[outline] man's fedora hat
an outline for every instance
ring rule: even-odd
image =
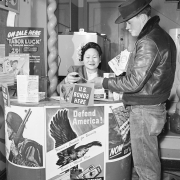
[[[127,0],[121,4],[118,8],[120,13],[120,16],[116,19],[115,23],[118,24],[119,24],[128,20],[132,18],[142,11],[152,0]]]

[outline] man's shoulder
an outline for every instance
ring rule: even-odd
[[[157,48],[161,47],[165,47],[168,46],[169,42],[173,41],[170,39],[172,39],[170,35],[164,30],[159,26],[158,27],[153,29],[153,30],[137,41],[137,46],[138,44],[140,45],[142,43],[148,44],[152,46],[159,47]]]

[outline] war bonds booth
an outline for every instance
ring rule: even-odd
[[[98,44],[102,50],[103,55],[98,67],[102,77],[115,77],[125,72],[130,53],[126,48],[114,57],[110,58],[110,46],[111,42],[108,37],[95,32],[86,32],[81,29],[77,32],[69,32],[65,34],[58,35],[56,32],[57,21],[55,13],[58,3],[54,0],[47,0],[47,27],[22,27],[6,26],[6,22],[0,29],[1,34],[0,41],[0,180],[96,180],[130,180],[132,167],[131,156],[131,146],[130,133],[129,112],[124,106],[122,100],[122,93],[116,93],[103,89],[95,89],[94,84],[89,82],[83,74],[82,61],[80,62],[78,58],[82,57],[83,48],[89,43]],[[169,146],[169,142],[176,137],[179,141],[179,135],[169,134],[162,135],[160,143],[161,153],[161,158],[166,166],[169,162],[176,163],[178,161],[168,161],[179,157],[179,143],[175,143],[177,148],[170,153],[169,147],[173,148],[173,145]],[[66,78],[71,66],[76,66],[76,69],[80,69],[77,74],[80,81],[77,83],[69,83]],[[177,121],[177,116],[173,116],[172,119]],[[0,4],[5,1],[0,1]]]
[[[60,179],[64,180],[69,179],[86,179],[103,180],[130,179],[131,173],[131,148],[130,137],[129,114],[125,109],[121,99],[121,93],[114,96],[109,92],[101,91],[97,93],[93,83],[87,83],[63,84],[59,86],[60,95],[58,96],[54,93],[49,97],[46,91],[40,91],[40,80],[39,75],[35,74],[40,69],[40,65],[36,66],[36,63],[41,63],[41,55],[35,57],[37,61],[30,60],[31,55],[29,52],[29,57],[23,58],[19,58],[23,72],[28,72],[28,66],[30,70],[28,75],[18,75],[14,77],[17,89],[9,88],[6,83],[2,83],[2,90],[5,109],[4,121],[5,127],[6,171],[8,180],[51,180]],[[19,47],[29,51],[35,51],[37,46],[41,46],[43,41],[35,40],[41,44],[36,44],[35,47],[28,47],[25,46]],[[21,32],[28,34],[32,32],[31,28],[27,29],[22,28]],[[26,43],[31,41],[26,40],[27,36],[22,37],[22,42]],[[32,30],[33,32],[40,35],[41,29]],[[31,74],[31,65],[37,68],[32,68],[36,71]],[[6,56],[10,59],[16,55],[12,55]],[[18,53],[20,55],[24,57],[26,53]],[[106,73],[106,75],[112,75],[114,73]],[[8,28],[7,33],[12,30]],[[12,29],[17,33],[16,28]],[[51,87],[50,82],[47,88]],[[27,66],[23,65],[27,63]]]
[[[64,180],[69,179],[86,179],[103,180],[130,179],[131,173],[131,148],[130,137],[129,114],[125,109],[121,99],[122,94],[118,94],[114,95],[110,92],[106,92],[103,90],[97,91],[92,83],[61,84],[59,87],[60,96],[57,96],[55,90],[51,95],[53,87],[58,85],[53,84],[50,79],[47,88],[52,88],[46,92],[42,87],[40,75],[38,73],[42,72],[43,63],[41,63],[43,55],[37,52],[43,45],[42,28],[22,28],[8,27],[5,31],[7,41],[5,44],[5,51],[9,52],[14,47],[21,42],[22,46],[18,47],[19,53],[10,53],[5,56],[6,61],[12,62],[18,59],[17,66],[23,74],[14,74],[14,85],[10,86],[5,82],[1,83],[4,105],[5,146],[6,170],[7,180],[51,180],[60,179]],[[13,65],[8,67],[8,63],[6,63],[7,69],[9,68],[5,74],[13,74]],[[11,40],[12,36],[18,36],[21,31],[20,41]],[[32,36],[34,36],[34,41],[38,43],[28,47],[33,40]],[[113,76],[115,73],[106,73],[106,76]],[[10,47],[8,43],[12,43]],[[30,40],[28,36],[31,36]],[[34,51],[36,51],[36,57]]]
[[[129,180],[131,175],[131,149],[129,119],[129,114],[125,109],[121,100],[122,93],[114,95],[110,92],[105,92],[104,90],[96,91],[92,83],[81,83],[60,85],[59,90],[60,94],[57,95],[58,77],[58,73],[61,74],[62,64],[59,65],[57,59],[61,56],[57,46],[58,36],[55,36],[55,27],[53,24],[56,22],[54,12],[54,1],[49,2],[48,15],[48,59],[45,63],[44,44],[44,37],[45,29],[36,27],[15,27],[3,26],[1,29],[2,40],[1,38],[0,53],[1,59],[0,66],[2,70],[0,73],[0,80],[1,90],[0,99],[1,103],[0,110],[0,144],[0,179],[7,180],[58,180],[83,179],[106,180]],[[103,38],[93,32],[92,37],[98,37],[102,42],[101,47],[107,54],[109,45],[109,40],[105,43]],[[86,34],[89,38],[89,34],[84,33],[80,42],[74,41],[77,45],[73,48],[76,54],[78,46],[88,42]],[[74,33],[69,40],[76,38],[81,35]],[[110,69],[109,64],[103,64],[102,69]],[[106,76],[115,76],[107,71]],[[68,45],[73,47],[73,42]],[[96,38],[92,41],[96,42]]]

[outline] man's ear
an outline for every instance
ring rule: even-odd
[[[146,23],[148,20],[149,19],[147,15],[145,14],[141,14],[140,17],[142,23],[145,24],[146,24]]]

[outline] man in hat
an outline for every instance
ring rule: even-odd
[[[143,180],[160,180],[161,172],[161,166],[158,147],[158,139],[157,137],[160,133],[166,121],[166,106],[165,102],[169,98],[174,79],[176,66],[176,47],[174,42],[168,33],[163,30],[159,25],[160,20],[159,16],[150,17],[151,11],[150,0],[125,0],[119,7],[120,16],[116,19],[115,23],[118,24],[125,22],[126,24],[126,28],[132,36],[137,38],[134,49],[129,59],[126,74],[124,75],[113,78],[96,78],[91,81],[95,83],[95,88],[101,88],[108,89],[114,92],[123,92],[123,96],[122,99],[126,107],[129,107],[130,111],[130,128],[132,152],[134,167],[138,175],[138,179]]]
[[[20,127],[21,129],[22,125],[21,127],[22,122],[23,122],[21,117],[16,113],[12,112],[8,112],[6,120],[7,126],[7,131],[9,139],[10,140],[12,141],[10,149],[9,161],[19,165],[33,167],[39,167],[43,166],[42,147],[43,146],[34,141],[23,137],[23,130],[25,129],[22,129],[22,133],[19,138],[18,136],[17,138],[17,133]],[[17,144],[15,142],[16,140]]]

